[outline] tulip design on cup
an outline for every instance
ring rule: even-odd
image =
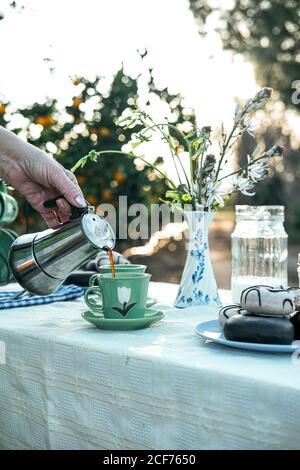
[[[129,304],[128,304],[130,300],[131,294],[131,288],[128,288],[124,286],[125,287],[118,287],[117,291],[119,303],[123,304],[123,308],[113,307],[113,311],[114,310],[118,312],[123,316],[125,317],[131,308],[133,308],[136,304],[136,302]]]

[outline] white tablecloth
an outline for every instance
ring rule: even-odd
[[[216,317],[216,310],[200,307],[177,311],[170,304],[174,299],[177,286],[163,283],[152,283],[150,294],[164,303],[158,306],[165,311],[165,320],[151,328],[132,332],[111,332],[97,330],[80,317],[85,308],[83,300],[2,311],[0,315],[0,359],[0,396],[0,447],[12,449],[259,449],[289,449],[300,448],[300,366],[292,362],[291,355],[258,353],[229,349],[216,344],[202,342],[194,333],[195,324]],[[6,360],[4,361],[4,344],[6,349]]]

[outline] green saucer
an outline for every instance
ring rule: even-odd
[[[157,310],[146,308],[145,317],[133,319],[109,319],[100,314],[94,314],[92,311],[88,310],[82,313],[82,318],[96,326],[97,328],[105,330],[119,330],[117,331],[135,330],[145,328],[149,326],[153,323],[160,321],[164,316],[163,312]]]
[[[146,305],[147,309],[151,308],[153,306],[157,303],[157,299],[149,297],[147,299]]]

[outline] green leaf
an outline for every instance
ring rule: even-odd
[[[119,125],[128,121],[130,122],[133,118],[131,114],[131,117],[129,114],[128,116],[124,117],[121,119],[117,119],[115,122],[116,125]]]
[[[125,313],[124,317],[127,313],[128,313],[130,309],[134,307],[137,303],[135,302],[136,303],[129,304],[124,311]]]
[[[179,200],[180,198],[180,196],[177,191],[172,190],[168,190],[166,193],[166,197],[167,197],[171,198],[175,200]]]
[[[123,316],[127,315],[126,314],[126,311],[124,314],[124,311],[120,308],[116,307],[112,307],[112,310],[114,310],[121,314]]]
[[[164,203],[165,204],[169,206],[172,206],[172,202],[165,200],[160,197],[159,200],[159,201]]]
[[[142,142],[140,141],[136,141],[134,142],[133,142],[130,144],[133,149],[137,148],[140,144],[141,145]]]

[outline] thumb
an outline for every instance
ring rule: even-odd
[[[62,194],[69,203],[77,207],[85,207],[86,205],[83,195],[76,181],[70,179],[67,175],[63,169],[58,167],[58,171],[54,174],[51,171],[51,182],[54,188],[58,190],[60,194]]]

